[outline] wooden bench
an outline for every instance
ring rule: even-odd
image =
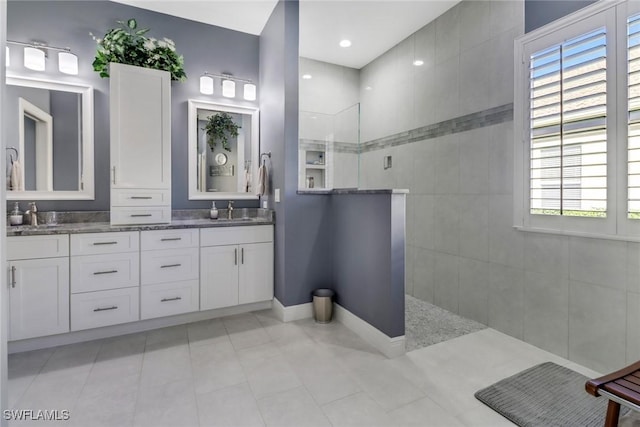
[[[597,397],[601,395],[609,399],[605,423],[605,427],[617,427],[621,404],[631,408],[636,411],[640,411],[640,361],[629,366],[607,375],[588,381],[585,385],[586,391],[590,394]]]

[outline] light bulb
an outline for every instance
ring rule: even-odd
[[[250,101],[255,101],[256,99],[256,85],[250,83],[246,83],[244,86],[244,99]]]
[[[31,47],[24,47],[24,66],[29,69],[37,71],[45,71],[45,52],[39,49]]]
[[[214,93],[214,82],[212,78],[208,76],[204,75],[200,77],[200,93],[210,95]]]
[[[222,81],[222,94],[224,97],[231,98],[235,97],[235,82],[231,80],[226,79]]]
[[[78,75],[78,59],[76,55],[72,53],[68,52],[58,52],[58,66],[61,73],[73,75]]]

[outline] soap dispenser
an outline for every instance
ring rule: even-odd
[[[18,202],[15,202],[14,208],[11,212],[9,218],[10,225],[14,226],[15,225],[22,225],[23,221],[23,214],[20,210]]]
[[[210,218],[213,219],[218,219],[218,210],[215,204],[215,202],[212,202],[212,206],[210,210]]]

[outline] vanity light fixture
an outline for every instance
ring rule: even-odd
[[[205,75],[204,75],[200,77],[200,93],[210,95],[214,93],[214,81],[212,77]]]
[[[24,66],[29,69],[37,71],[45,71],[45,59],[46,55],[44,51],[38,48],[34,47],[24,47]]]
[[[72,75],[78,75],[78,57],[72,53],[66,51],[62,51],[58,53],[58,66],[61,73]]]
[[[232,80],[227,79],[223,79],[222,82],[222,95],[225,97],[230,98],[234,98],[235,96],[235,82]]]
[[[244,99],[250,101],[254,101],[256,100],[256,96],[257,90],[256,85],[255,85],[251,83],[245,83],[244,88]]]
[[[344,39],[339,42],[339,46],[345,48],[349,47],[353,44],[352,43],[351,41],[347,39]]]
[[[222,96],[229,98],[234,98],[236,95],[236,81],[244,84],[243,96],[246,101],[255,101],[257,97],[257,87],[251,80],[238,78],[228,74],[213,74],[205,71],[200,78],[200,92],[203,94],[210,95],[214,93],[214,78],[220,79],[222,87]]]
[[[76,55],[71,52],[70,48],[56,47],[37,42],[29,42],[31,43],[17,41],[7,40],[7,44],[22,46],[24,51],[23,63],[26,68],[37,71],[44,71],[46,67],[47,50],[51,50],[58,51],[58,67],[59,71],[65,74],[78,75],[78,59]],[[6,65],[9,66],[8,54],[10,49],[7,45],[7,58]]]

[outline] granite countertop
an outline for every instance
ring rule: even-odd
[[[207,218],[177,219],[172,220],[171,223],[157,224],[117,225],[112,225],[108,222],[101,222],[63,223],[53,226],[48,225],[32,226],[28,225],[14,226],[7,226],[7,236],[19,236],[42,235],[65,234],[94,233],[107,232],[134,231],[158,230],[173,229],[196,228],[231,227],[257,225],[274,225],[273,219],[258,217],[251,217],[247,219],[235,218],[231,220],[225,219],[212,220]]]

